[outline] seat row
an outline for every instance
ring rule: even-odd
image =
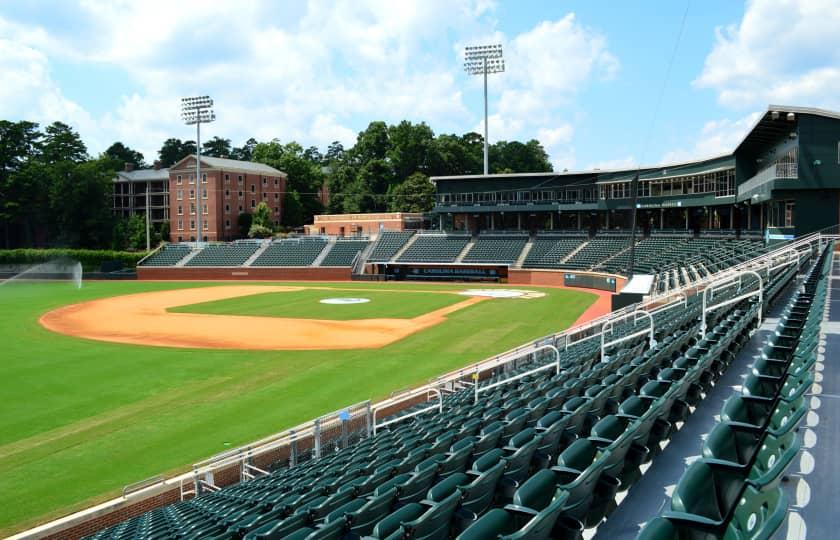
[[[830,245],[821,255],[809,274],[801,290],[796,292],[781,314],[779,322],[743,382],[740,393],[736,393],[725,402],[720,415],[721,420],[708,435],[702,449],[702,458],[693,462],[684,473],[673,493],[670,509],[647,523],[639,535],[639,539],[652,540],[707,538],[770,538],[778,529],[786,517],[787,501],[779,484],[785,471],[798,453],[801,444],[795,430],[807,411],[804,395],[814,381],[814,368],[833,249]]]

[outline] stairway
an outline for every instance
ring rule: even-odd
[[[395,261],[415,242],[418,237],[418,233],[414,233],[408,240],[394,255],[389,261]]]
[[[471,250],[475,243],[471,238],[470,240],[462,250],[456,258],[454,262],[457,263],[462,263],[465,256]]]
[[[560,261],[559,260],[559,264],[562,264],[566,262],[574,256],[590,242],[590,240],[586,240],[583,242],[577,247],[573,250],[565,257]]]
[[[314,260],[310,266],[315,267],[320,266],[322,262],[335,245],[336,241],[336,237],[330,237],[330,238],[327,244],[321,251],[317,257]]]
[[[203,248],[198,248],[192,250],[189,254],[176,263],[175,267],[182,267],[200,252],[201,252]]]
[[[255,251],[255,253],[244,262],[243,266],[249,267],[260,255],[262,255],[271,244],[270,240],[261,243],[260,247]]]
[[[529,239],[516,261],[512,266],[514,268],[522,268],[522,267],[534,244],[531,238]]]

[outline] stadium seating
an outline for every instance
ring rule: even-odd
[[[324,266],[350,266],[353,262],[357,254],[365,250],[370,243],[366,240],[337,240],[319,265]]]
[[[144,260],[140,266],[175,266],[181,260],[191,252],[191,248],[187,245],[179,244],[165,244],[161,249],[155,252]]]
[[[253,255],[260,246],[257,242],[244,241],[225,244],[210,244],[206,246],[194,256],[186,262],[186,266],[241,266]]]
[[[832,263],[833,246],[829,246],[821,255],[809,274],[802,290],[797,291],[784,310],[777,326],[743,383],[740,391],[725,401],[720,417],[721,421],[711,432],[702,447],[702,458],[692,463],[684,473],[673,494],[670,509],[648,522],[638,537],[645,540],[676,539],[701,537],[770,538],[785,519],[788,502],[779,485],[783,474],[798,453],[800,444],[795,429],[808,409],[803,396],[813,383],[820,323],[826,299],[827,279]]]
[[[281,462],[269,474],[143,514],[97,533],[90,538],[462,538],[580,538],[582,529],[596,526],[614,510],[616,493],[629,489],[640,475],[640,467],[660,455],[662,443],[674,434],[723,373],[756,326],[759,308],[753,296],[708,314],[708,332],[699,338],[700,297],[691,295],[683,308],[653,311],[656,343],[650,348],[645,337],[633,337],[608,351],[603,360],[597,339],[574,341],[560,351],[560,371],[555,372],[553,355],[501,366],[490,378],[478,381],[479,399],[472,388],[445,393],[442,414],[409,415],[427,404],[419,403],[388,418],[394,424],[345,448],[331,448],[318,458],[305,453],[293,468]],[[793,429],[804,414],[804,392],[810,386],[830,258],[827,249],[780,319],[779,326],[743,385],[743,392],[725,403],[720,424],[704,442],[702,459],[691,465],[674,492],[671,509],[649,522],[642,533],[645,538],[695,538],[711,527],[715,536],[750,537],[774,531],[786,506],[777,482],[798,448]],[[764,283],[765,308],[795,277],[799,268],[792,265],[775,269]],[[644,318],[615,324],[610,337],[635,334],[647,326]],[[715,300],[733,297],[743,291],[737,282],[716,290]]]
[[[454,234],[424,234],[417,236],[415,240],[401,255],[396,261],[400,262],[433,263],[453,263],[469,242],[471,236]]]
[[[291,238],[273,241],[251,264],[251,266],[265,267],[270,266],[310,266],[316,259],[327,244],[326,240],[320,237],[309,238],[304,236],[303,238]]]
[[[528,239],[527,235],[517,234],[500,235],[488,234],[481,234],[463,258],[463,263],[505,263],[510,264],[516,262],[526,244]]]
[[[415,231],[384,231],[380,233],[368,259],[371,262],[389,262],[413,235]]]
[[[597,237],[591,240],[577,252],[564,262],[562,266],[570,269],[587,270],[593,268],[606,259],[613,256],[625,249],[629,248],[630,237],[615,235],[608,235],[601,237]]]
[[[582,235],[561,235],[541,234],[533,241],[531,249],[523,262],[523,267],[528,268],[558,268],[562,267],[561,261],[582,244],[587,238]]]

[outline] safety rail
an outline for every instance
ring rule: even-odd
[[[716,287],[723,286],[730,286],[734,284],[734,279],[728,276],[721,280],[720,284],[711,284],[703,290],[702,297],[702,309],[700,335],[701,338],[705,337],[707,328],[707,313],[716,309],[727,306],[757,295],[758,297],[758,308],[757,317],[758,321],[762,321],[763,293],[763,281],[759,273],[753,270],[742,270],[737,277],[738,278],[739,292],[743,287],[743,277],[747,275],[751,275],[755,276],[758,282],[758,289],[727,299],[712,305],[708,305],[708,293],[714,291]]]
[[[435,388],[411,390],[400,396],[400,400],[391,399],[381,403],[374,407],[372,412],[373,426],[373,435],[377,434],[378,429],[418,416],[437,409],[439,414],[443,412],[443,405],[442,392]],[[427,402],[431,402],[428,398],[430,393],[437,396],[438,402],[436,405],[429,405],[402,415],[397,416],[381,423],[377,424],[376,419],[377,413],[382,410],[393,407],[401,401],[411,400],[426,393]]]
[[[157,484],[165,483],[165,475],[159,474],[154,476],[125,486],[122,491],[123,498],[125,498],[130,494],[144,489]]]
[[[649,312],[639,309],[631,313],[612,319],[604,324],[601,330],[601,361],[604,361],[606,356],[605,351],[607,347],[613,346],[636,338],[646,334],[649,334],[648,342],[651,349],[657,344],[654,338],[654,320],[652,316]],[[608,327],[613,334],[614,332],[613,328],[616,322],[633,317],[633,326],[637,324],[639,315],[645,315],[649,321],[649,329],[644,329],[626,334],[609,341],[605,341]]]
[[[535,354],[543,350],[550,350],[554,352],[555,358],[555,365],[547,364],[537,367],[503,380],[488,384],[483,386],[478,384],[480,371],[477,368],[473,376],[474,384],[474,402],[478,403],[479,394],[497,387],[508,384],[534,374],[544,371],[553,367],[555,368],[555,374],[559,374],[561,369],[560,360],[560,353],[557,347],[553,345],[541,345],[533,350],[531,354]]]

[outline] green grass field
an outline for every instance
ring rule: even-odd
[[[245,315],[330,320],[352,320],[378,318],[412,318],[465,300],[466,297],[444,291],[432,291],[420,292],[392,290],[388,291],[368,290],[361,294],[357,291],[328,288],[328,290],[312,289],[289,292],[274,292],[195,304],[169,309],[169,311],[225,315]],[[371,300],[367,303],[342,305],[322,304],[319,300],[338,297],[360,297]]]
[[[210,285],[206,283],[88,282],[80,291],[62,283],[0,285],[0,337],[3,347],[0,375],[3,391],[0,401],[0,535],[5,535],[118,495],[124,485],[161,473],[171,474],[185,470],[194,462],[228,448],[274,433],[354,402],[385,397],[395,389],[420,384],[435,376],[569,326],[597,297],[591,293],[546,289],[544,298],[487,300],[452,314],[443,323],[378,350],[322,351],[274,351],[189,350],[125,345],[84,340],[51,333],[37,323],[39,316],[52,308],[80,301],[122,294]],[[345,283],[319,285],[353,290],[300,292],[287,304],[281,303],[288,293],[258,295],[189,308],[204,312],[270,315],[319,316],[318,296],[364,296],[375,300],[367,304],[335,307],[373,309],[378,305],[391,317],[410,317],[463,299],[458,295],[421,293],[464,289],[463,285]]]

